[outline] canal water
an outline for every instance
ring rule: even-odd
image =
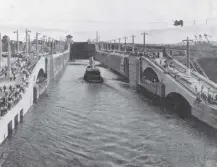
[[[1,162],[3,167],[117,167],[121,166],[126,167],[208,167],[214,167],[217,162],[217,144],[216,139],[217,135],[216,131],[211,128],[192,118],[182,120],[171,111],[168,111],[162,107],[157,105],[139,93],[127,83],[123,82],[121,78],[106,69],[101,68],[102,75],[105,79],[105,83],[101,84],[89,84],[83,81],[82,77],[85,71],[86,65],[68,65],[61,75],[54,81],[48,90],[25,116],[24,120],[7,140],[0,147]]]

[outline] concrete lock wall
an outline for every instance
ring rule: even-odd
[[[143,59],[141,62],[139,58],[138,58],[134,56],[127,56],[128,58],[128,75],[124,74],[123,72],[123,68],[121,67],[123,64],[123,59],[124,55],[119,54],[115,53],[110,53],[98,51],[95,55],[95,59],[102,63],[104,65],[122,75],[127,76],[128,76],[130,83],[134,86],[138,84],[141,85],[141,71],[144,71],[146,68],[151,67],[156,73],[159,79],[164,85],[164,87],[163,88],[156,91],[155,87],[149,86],[143,86],[154,93],[156,92],[159,96],[161,94],[162,97],[165,97],[170,93],[176,92],[183,96],[188,101],[191,106],[191,111],[192,115],[202,121],[215,128],[217,128],[217,109],[211,106],[210,106],[203,102],[198,104],[195,103],[196,96],[192,93],[187,90],[182,84],[178,83],[170,76],[165,74],[163,70],[161,69],[156,65],[149,60],[145,58],[141,58]],[[210,81],[199,74],[195,73],[192,74],[195,75],[204,80],[208,83],[210,83]],[[181,66],[185,66],[183,65],[178,62]],[[161,90],[164,89],[163,91]]]
[[[68,51],[60,54],[53,55],[53,56],[52,60],[53,58],[52,64],[53,70],[52,74],[53,72],[53,77],[54,77],[65,67],[67,62],[68,62],[69,58],[69,53]]]
[[[47,70],[46,68],[45,57],[41,57],[40,59],[34,68],[28,80],[29,82],[28,86],[26,87],[25,91],[22,95],[22,99],[9,111],[0,119],[0,144],[6,139],[9,134],[22,119],[25,114],[26,114],[33,104],[34,93],[33,92],[34,88],[36,84],[37,77],[40,70],[41,69],[48,72],[47,73],[48,81],[53,78],[52,75],[54,71],[56,75],[65,67],[69,59],[69,52],[65,52],[60,54],[54,55],[52,57],[48,57],[48,61]],[[55,67],[52,67],[53,62],[59,60],[59,58],[61,59],[61,63],[56,65]],[[36,89],[37,91],[36,97],[38,98],[39,96],[38,89]]]
[[[122,55],[114,53],[110,53],[102,52],[98,51],[94,56],[96,60],[100,62],[106,67],[107,67],[121,75],[129,79],[129,56],[127,55]]]

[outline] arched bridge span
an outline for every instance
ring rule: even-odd
[[[142,74],[142,77],[152,82],[159,82],[160,80],[157,74],[153,69],[154,68],[149,67],[145,69]]]

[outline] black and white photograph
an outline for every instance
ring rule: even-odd
[[[217,167],[217,0],[212,0],[0,0],[0,167]]]

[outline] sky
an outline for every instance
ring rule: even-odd
[[[192,37],[196,34],[207,33],[212,36],[213,40],[217,40],[217,11],[217,4],[216,0],[0,0],[0,33],[9,35],[13,39],[17,38],[13,32],[18,29],[20,33],[20,39],[24,41],[24,34],[25,28],[30,29],[32,38],[34,38],[37,31],[44,35],[50,36],[57,39],[62,38],[64,39],[66,35],[71,34],[73,37],[74,41],[87,41],[87,38],[94,39],[96,35],[96,31],[98,31],[100,36],[100,40],[106,41],[126,36],[136,35],[135,41],[139,43],[142,42],[141,32],[146,31],[148,32],[147,43],[169,43],[178,42],[188,36]],[[184,20],[184,27],[173,27],[173,21],[173,20]],[[128,42],[132,41],[129,37]],[[206,19],[208,19],[207,24],[206,23]]]

